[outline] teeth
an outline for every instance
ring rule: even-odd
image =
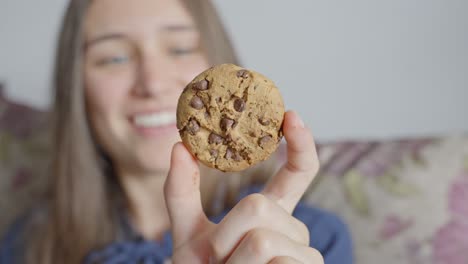
[[[144,114],[135,116],[134,121],[134,122],[137,126],[148,127],[155,127],[167,125],[172,124],[176,122],[176,114],[173,112],[161,112],[157,113],[149,114]]]

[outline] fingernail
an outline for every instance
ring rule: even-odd
[[[295,113],[297,118],[296,121],[297,126],[301,127],[299,128],[304,128],[305,126],[304,122],[303,121],[300,116],[299,116],[297,112]]]

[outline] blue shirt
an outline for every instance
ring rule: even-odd
[[[353,259],[351,237],[346,227],[338,217],[323,210],[312,207],[304,203],[299,203],[292,215],[300,220],[308,227],[311,239],[310,246],[320,251],[324,258],[326,264],[353,264]],[[129,263],[161,264],[172,255],[172,238],[170,232],[166,232],[161,241],[152,241],[146,240],[131,227],[127,221],[123,221],[122,226],[126,233],[127,239],[121,242],[112,243],[104,248],[92,252],[85,258],[85,263],[102,263],[106,264]],[[0,244],[0,264],[19,264],[18,260],[21,255],[22,247],[19,237],[25,220],[18,220],[10,229]],[[249,194],[260,191],[260,187],[251,187],[241,192],[240,199]],[[214,223],[219,223],[230,210],[225,210],[219,215],[210,218]]]

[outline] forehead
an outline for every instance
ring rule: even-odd
[[[87,38],[91,38],[97,35],[113,32],[134,33],[149,31],[154,32],[158,27],[175,25],[192,25],[193,21],[191,16],[179,0],[93,0],[87,12],[84,23],[84,30]]]

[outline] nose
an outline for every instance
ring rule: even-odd
[[[174,72],[173,68],[170,63],[162,58],[151,57],[147,57],[140,60],[139,66],[137,69],[137,78],[134,87],[133,92],[135,96],[142,97],[161,97],[168,93],[168,92],[175,87],[171,87],[171,80],[174,76]]]

